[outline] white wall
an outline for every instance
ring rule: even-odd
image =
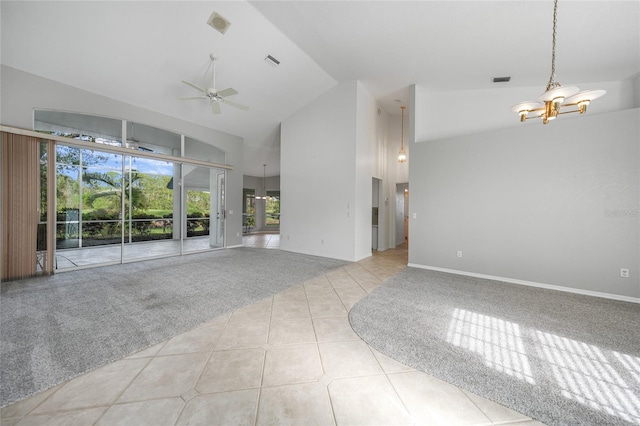
[[[634,102],[633,107],[638,108],[640,107],[640,72],[633,80],[633,90]]]
[[[357,107],[356,130],[356,171],[355,194],[356,198],[355,221],[355,261],[371,256],[372,221],[371,223],[373,201],[372,196],[372,179],[379,170],[377,159],[379,152],[378,147],[381,141],[377,137],[379,130],[377,116],[378,105],[372,95],[363,87],[361,83],[357,81]]]
[[[640,220],[638,216],[640,187],[640,109],[630,109],[611,113],[588,115],[568,120],[563,117],[547,125],[529,125],[419,143],[412,146],[412,163],[421,165],[410,169],[411,212],[417,214],[417,219],[410,219],[410,243],[409,262],[418,266],[441,268],[594,292],[636,298],[640,297]],[[630,269],[630,278],[620,278],[620,268]],[[455,257],[458,250],[463,252],[463,258]]]
[[[281,131],[281,249],[296,252],[348,260],[355,259],[355,213],[356,109],[357,86],[355,82],[346,82],[336,86],[282,122]]]
[[[242,216],[243,150],[242,138],[200,126],[147,110],[79,89],[46,79],[6,66],[1,66],[1,89],[2,97],[0,106],[1,116],[0,120],[3,125],[33,130],[33,109],[49,109],[83,113],[129,120],[183,134],[200,141],[216,146],[226,152],[227,164],[233,165],[234,169],[227,172],[227,191],[226,206],[228,212],[226,225],[227,246],[242,245],[242,234],[241,230]]]
[[[374,99],[359,82],[351,81],[342,83],[321,96],[284,121],[281,128],[281,249],[303,253],[354,261],[371,255],[371,238],[372,176],[385,180],[382,155],[386,141],[386,118],[382,113],[378,116],[378,107]]]

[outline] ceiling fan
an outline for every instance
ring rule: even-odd
[[[222,90],[216,90],[216,72],[215,63],[217,58],[213,53],[210,54],[210,58],[213,63],[213,88],[203,88],[189,81],[182,80],[183,83],[197,90],[203,94],[199,96],[187,97],[180,97],[179,100],[196,100],[205,99],[209,100],[213,114],[221,114],[220,103],[224,103],[245,111],[249,110],[249,107],[226,99],[227,97],[239,94],[234,88],[229,88]]]

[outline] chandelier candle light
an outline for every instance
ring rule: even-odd
[[[404,112],[405,106],[401,106],[402,117],[401,128],[401,147],[398,156],[398,161],[399,163],[403,163],[407,161],[407,156],[406,152],[404,148]]]
[[[544,124],[548,124],[549,120],[553,120],[560,114],[564,114],[578,112],[581,114],[585,113],[590,101],[602,96],[607,92],[604,90],[588,90],[580,91],[578,87],[572,86],[562,87],[555,79],[556,28],[557,22],[557,8],[558,0],[554,2],[551,75],[545,91],[540,97],[540,101],[531,101],[523,102],[512,107],[511,109],[520,115],[520,121],[524,122],[532,116],[542,118]],[[560,111],[560,107],[578,107],[573,109]]]

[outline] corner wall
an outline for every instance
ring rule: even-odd
[[[372,177],[384,179],[383,153],[386,145],[386,117],[378,114],[377,104],[374,99],[358,81],[342,82],[282,122],[281,130],[281,232],[280,247],[284,250],[351,261],[356,261],[371,255]]]
[[[410,240],[409,263],[417,266],[452,270],[574,289],[578,291],[603,293],[633,298],[640,298],[640,194],[640,108],[569,119],[561,118],[547,125],[527,123],[517,127],[419,143],[412,145],[412,162],[421,166],[410,168],[411,211],[418,216],[410,221]],[[621,278],[620,268],[629,268],[630,278]],[[459,249],[464,257],[456,257]]]
[[[354,230],[355,192],[356,85],[354,81],[339,84],[282,122],[281,131],[281,230],[280,247],[284,250],[346,260],[354,260],[355,234]]]

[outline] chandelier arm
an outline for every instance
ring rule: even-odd
[[[564,111],[558,112],[558,115],[568,114],[573,113],[580,112],[580,110],[578,109],[575,110],[567,111],[562,110]]]

